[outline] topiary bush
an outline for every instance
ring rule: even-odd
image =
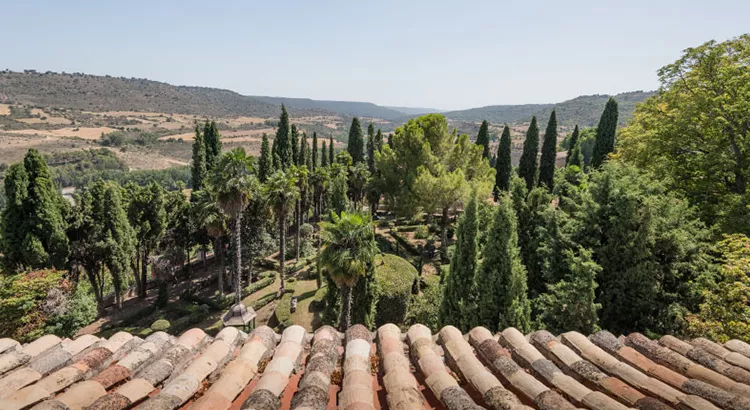
[[[159,319],[154,322],[150,327],[153,331],[166,331],[170,329],[171,325],[171,324],[168,320],[164,319]]]
[[[270,285],[275,282],[275,277],[271,276],[270,277],[266,277],[255,282],[246,287],[243,291],[243,294],[246,296],[254,293]]]
[[[414,234],[415,239],[425,239],[429,238],[430,234],[428,227],[424,225],[420,225],[415,229]]]
[[[390,254],[386,254],[382,256],[377,256],[374,261],[375,269],[375,278],[379,292],[375,320],[378,327],[386,323],[403,324],[407,314],[411,297],[412,285],[417,276],[417,270],[406,260],[398,256]]]

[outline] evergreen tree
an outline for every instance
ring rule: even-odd
[[[164,192],[161,186],[152,181],[149,185],[142,187],[132,184],[126,187],[130,200],[128,207],[128,219],[135,232],[136,238],[136,251],[140,260],[141,275],[136,274],[136,283],[139,289],[139,297],[145,298],[147,285],[149,260],[151,255],[160,242],[165,232],[167,226]]]
[[[65,218],[67,214],[68,205],[55,188],[49,170],[45,161],[37,150],[30,149],[24,159],[23,167],[17,165],[12,167],[5,179],[5,185],[8,202],[2,216],[3,233],[2,248],[4,263],[10,270],[50,268],[63,268],[67,261],[69,250],[69,242],[66,234],[67,224]]]
[[[354,164],[364,161],[364,143],[363,134],[360,122],[358,118],[354,116],[349,132],[347,146],[347,150],[351,156]]]
[[[521,252],[521,259],[526,269],[528,280],[530,297],[535,297],[544,291],[544,277],[545,259],[539,256],[546,237],[549,224],[552,196],[545,188],[538,187],[533,189],[525,196],[521,196],[521,192],[525,193],[525,187],[515,185],[513,192],[513,201],[517,222],[518,241]]]
[[[495,195],[495,200],[498,201],[498,193],[501,191],[509,192],[510,188],[510,181],[512,172],[511,153],[511,142],[510,129],[506,123],[498,147],[495,166],[496,170]]]
[[[273,172],[273,162],[272,153],[269,147],[268,136],[264,133],[262,136],[262,140],[260,157],[258,167],[258,177],[260,182],[264,183]]]
[[[579,141],[579,128],[577,124],[576,124],[573,132],[570,137],[569,141],[569,145],[566,158],[566,167],[570,161],[572,154],[573,150],[578,143]],[[579,148],[579,155],[580,153],[580,146]]]
[[[328,160],[329,164],[335,163],[335,159],[334,142],[332,134],[329,139],[329,145],[328,150],[329,148],[328,156]]]
[[[530,330],[530,305],[527,295],[527,285],[526,270],[521,261],[516,228],[517,223],[511,202],[507,195],[501,195],[499,201],[493,225],[490,229],[489,235],[483,252],[484,256],[476,276],[476,282],[477,311],[476,318],[479,324],[484,326],[493,331],[501,330],[508,327],[514,327],[523,332]]]
[[[347,196],[348,186],[348,177],[346,169],[341,168],[338,172],[332,176],[331,185],[328,202],[330,210],[338,214],[347,210],[349,201]]]
[[[318,148],[318,144],[317,133],[315,132],[313,133],[312,152],[312,164],[311,171],[315,171],[317,168],[319,163]]]
[[[542,151],[539,169],[539,186],[545,186],[550,190],[552,189],[553,185],[556,161],[557,147],[557,122],[555,109],[553,110],[549,119],[545,133],[542,147]]]
[[[368,167],[371,174],[375,173],[375,149],[376,151],[375,142],[374,127],[371,122],[368,127],[368,138],[366,147],[367,149],[367,157]]]
[[[536,117],[534,116],[528,129],[524,142],[522,154],[519,162],[518,175],[525,180],[527,190],[530,190],[534,187],[537,175],[539,140],[539,132]]]
[[[298,155],[296,158],[296,164],[299,166],[303,166],[307,164],[307,157],[310,153],[306,152],[307,142],[307,136],[305,132],[303,132],[299,144]]]
[[[479,323],[474,322],[474,312],[473,285],[476,272],[478,253],[478,247],[477,238],[478,234],[477,201],[476,196],[472,195],[459,222],[457,230],[457,238],[454,252],[451,259],[449,272],[444,290],[444,294],[440,310],[440,321],[445,325],[451,325],[455,326],[463,331],[467,331]]]
[[[195,126],[195,137],[192,148],[192,156],[191,179],[193,190],[197,191],[203,188],[207,173],[206,162],[206,147],[198,125]]]
[[[289,117],[285,107],[282,103],[282,110],[274,143],[277,149],[276,153],[279,157],[280,163],[278,168],[274,162],[274,167],[276,170],[283,169],[287,169],[292,164],[293,160],[292,143],[290,133]]]
[[[291,127],[290,141],[291,147],[291,161],[288,165],[297,165],[299,158],[299,142],[300,138],[298,129],[296,124],[292,124]]]
[[[375,148],[377,151],[381,151],[384,143],[384,139],[382,131],[378,128],[375,138]]]
[[[130,273],[130,262],[135,254],[135,234],[133,229],[130,225],[127,216],[121,197],[121,187],[111,182],[106,184],[103,201],[103,208],[107,216],[100,223],[102,228],[100,236],[102,255],[104,256],[104,263],[111,275],[115,296],[115,302],[118,308],[122,308],[122,295],[124,291],[126,275]]]
[[[2,211],[0,242],[0,252],[4,266],[8,272],[14,272],[22,270],[28,265],[23,250],[19,245],[23,243],[26,235],[25,228],[25,216],[24,205],[27,201],[29,178],[23,164],[19,163],[10,166],[5,176],[4,183],[6,199],[6,204]]]
[[[591,167],[598,168],[607,159],[609,154],[614,152],[615,144],[615,140],[618,121],[618,103],[611,97],[608,101],[602,114],[596,130],[596,138],[591,163]]]
[[[326,144],[326,140],[322,142],[321,157],[321,164],[320,162],[321,167],[327,167],[328,165],[328,152]]]
[[[488,121],[484,120],[481,125],[476,139],[476,144],[483,147],[482,157],[489,159],[490,154],[489,143],[490,145],[489,126]]]
[[[204,132],[203,136],[206,152],[206,166],[207,170],[213,169],[221,153],[222,146],[218,129],[215,121],[210,121],[206,120],[204,127]]]
[[[598,330],[598,316],[597,312],[602,306],[595,301],[596,297],[595,292],[597,287],[596,276],[601,272],[601,268],[592,258],[592,251],[580,247],[576,253],[571,250],[564,251],[563,256],[569,272],[563,280],[547,286],[548,291],[540,296],[537,303],[541,313],[538,319],[545,325],[548,330],[556,334],[568,331],[577,331],[584,334],[592,334]]]
[[[392,139],[393,137],[393,133],[389,133],[388,135],[387,142],[389,146],[393,147],[393,143]]]
[[[576,166],[583,171],[584,167],[584,158],[582,154],[580,145],[580,141],[576,141],[576,142],[571,151],[569,151],[567,161],[568,161],[566,166],[570,167],[571,166]]]

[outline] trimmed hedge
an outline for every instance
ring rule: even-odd
[[[252,308],[257,311],[258,310],[267,305],[274,300],[275,300],[277,295],[275,291],[265,295],[257,300],[253,303]]]
[[[250,295],[274,283],[276,278],[273,276],[267,276],[255,282],[244,288],[243,293],[244,296]]]
[[[276,307],[274,314],[278,323],[279,330],[282,330],[288,327],[287,321],[288,323],[291,319],[291,300],[294,293],[284,293]]]
[[[166,331],[170,329],[171,325],[169,321],[164,319],[159,319],[154,322],[151,326],[151,330],[156,331]]]
[[[416,246],[413,245],[409,239],[399,232],[391,232],[391,234],[405,250],[412,254],[417,255],[420,253]]]
[[[417,271],[407,260],[392,254],[387,254],[376,257],[374,262],[375,268],[375,278],[377,282],[379,291],[375,321],[378,327],[387,323],[402,324],[405,320],[411,297],[412,286],[417,276]]]

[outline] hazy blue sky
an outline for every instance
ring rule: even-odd
[[[1,0],[3,43],[0,49],[0,68],[49,70],[147,78],[176,84],[222,87],[246,94],[366,101],[378,104],[456,109],[487,105],[556,102],[583,94],[610,93],[658,87],[656,69],[678,58],[682,49],[713,39],[724,40],[750,30],[750,0],[503,1],[421,1],[395,0],[373,1],[133,1],[65,1]]]

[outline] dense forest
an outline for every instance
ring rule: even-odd
[[[170,300],[198,301],[199,308],[223,311],[246,302],[245,296],[276,282],[279,290],[253,301],[255,308],[273,300],[278,328],[290,326],[302,272],[318,281],[313,298],[322,308],[316,325],[333,324],[343,330],[358,322],[370,328],[389,322],[404,326],[419,322],[436,329],[448,323],[466,332],[478,324],[493,331],[512,326],[520,330],[580,331],[587,334],[603,328],[619,335],[634,331],[750,341],[750,194],[747,187],[750,174],[750,34],[721,43],[712,41],[684,51],[679,59],[659,70],[660,89],[637,106],[623,128],[622,101],[608,98],[596,124],[580,124],[558,145],[559,127],[570,122],[565,111],[553,109],[529,120],[519,165],[512,167],[510,128],[505,126],[498,145],[491,146],[486,121],[472,137],[452,131],[444,114],[428,114],[412,119],[388,134],[353,117],[345,150],[334,149],[333,140],[301,132],[282,105],[275,136],[264,136],[260,155],[252,158],[241,149],[223,150],[220,129],[211,121],[195,125],[191,166],[157,175],[130,172],[106,149],[45,157],[30,149],[24,160],[5,169],[1,220],[0,335],[29,341],[47,332],[70,336],[99,316],[123,309],[128,297],[146,299],[151,288],[156,295],[149,312],[169,309]],[[174,289],[209,252],[220,269],[205,283],[210,295],[188,288],[176,295]],[[69,202],[59,194],[62,185],[79,187]],[[564,167],[556,166],[557,153],[566,150]]]

